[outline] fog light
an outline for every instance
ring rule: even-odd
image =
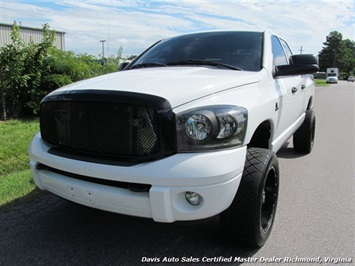
[[[186,192],[185,195],[185,197],[188,203],[192,205],[196,206],[201,204],[203,198],[202,197],[202,196],[195,192]]]

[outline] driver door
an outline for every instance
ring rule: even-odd
[[[294,76],[282,76],[274,78],[275,87],[279,95],[279,101],[278,106],[279,110],[279,124],[276,131],[276,135],[279,136],[279,134],[284,133],[292,134],[291,130],[292,130],[291,126],[304,112],[304,103],[305,97],[304,93],[305,85],[301,76],[302,75],[296,75]],[[290,57],[292,53],[286,42],[276,36],[272,36],[272,43],[273,57],[274,67],[280,65],[286,65],[290,64]]]

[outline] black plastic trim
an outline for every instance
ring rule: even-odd
[[[103,185],[113,187],[115,187],[127,189],[133,192],[149,192],[151,185],[147,184],[143,184],[124,182],[97,178],[86,176],[71,173],[53,168],[42,164],[38,164],[35,168],[41,171],[48,171],[52,172],[71,178],[81,180],[87,182]]]
[[[134,156],[130,157],[120,156],[120,155],[108,157],[106,155],[89,153],[68,149],[69,148],[62,149],[56,146],[56,143],[49,143],[55,146],[55,149],[51,150],[51,153],[64,157],[87,161],[92,161],[97,160],[102,163],[128,166],[136,163],[156,160],[175,154],[177,151],[176,128],[176,117],[172,110],[171,104],[165,99],[158,96],[147,94],[132,92],[105,90],[87,90],[67,90],[54,92],[48,95],[42,100],[41,105],[51,102],[82,102],[105,103],[112,103],[147,106],[152,108],[158,113],[160,124],[160,152],[157,154],[150,155],[140,158]],[[40,120],[41,133],[43,130],[42,117]],[[125,161],[128,163],[121,163]]]
[[[48,150],[48,153],[57,156],[75,160],[101,164],[120,166],[127,167],[136,165],[140,162],[136,161],[124,160],[119,160],[115,157],[111,156],[105,156],[100,154],[88,153],[77,152],[72,150],[58,147],[55,147]]]
[[[146,105],[151,107],[158,111],[158,113],[163,112],[171,111],[172,108],[169,102],[165,99],[161,97],[153,95],[133,92],[118,91],[104,90],[72,90],[68,91],[60,91],[52,93],[43,98],[41,104],[45,102],[58,101],[70,101],[93,102],[105,102],[114,103],[131,104]]]

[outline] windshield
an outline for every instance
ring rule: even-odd
[[[259,71],[262,66],[262,52],[263,34],[260,32],[210,32],[206,33],[201,33],[185,35],[161,41],[140,56],[136,62],[130,67],[135,68],[142,66],[147,67],[177,65],[191,65],[228,66],[232,66],[228,69],[240,69],[252,71]]]

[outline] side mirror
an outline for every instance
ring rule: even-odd
[[[130,61],[124,61],[126,62],[119,63],[118,70],[119,71],[121,71],[125,69],[130,63]]]
[[[275,66],[274,77],[281,76],[298,75],[311,74],[315,73],[319,71],[318,60],[316,56],[308,54],[305,54],[301,55],[295,55],[291,56],[290,61],[290,65],[285,65]]]

